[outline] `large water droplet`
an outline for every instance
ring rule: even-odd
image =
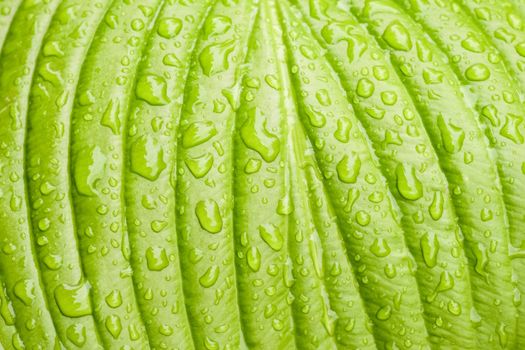
[[[357,95],[363,98],[367,98],[371,96],[374,92],[375,88],[373,82],[366,78],[361,78],[358,82],[356,90]]]
[[[524,137],[520,130],[520,126],[523,122],[523,118],[509,113],[505,118],[505,123],[501,129],[500,134],[505,137],[511,140],[517,144],[524,144]]]
[[[111,129],[114,135],[119,135],[121,131],[120,132],[121,126],[121,122],[119,117],[120,109],[120,103],[117,101],[111,100],[108,104],[104,112],[100,121],[101,125],[105,126]]]
[[[344,155],[338,164],[337,163],[336,169],[338,176],[339,180],[345,183],[355,183],[359,174],[361,166],[361,161],[359,157],[356,152],[351,152],[350,154]]]
[[[267,130],[267,120],[262,114],[258,112],[256,108],[252,108],[248,113],[248,117],[246,121],[242,126],[240,130],[241,137],[246,146],[258,152],[266,162],[273,162],[277,157],[280,151],[280,141],[278,137]]]
[[[401,164],[399,164],[396,169],[397,188],[402,197],[408,200],[416,200],[422,197],[423,193],[422,185],[416,175],[416,171],[414,167]]]
[[[434,302],[435,299],[439,293],[452,289],[454,286],[454,280],[452,276],[446,271],[442,271],[440,275],[440,280],[433,293],[431,294],[427,297],[427,301],[430,303]]]
[[[89,315],[92,313],[88,289],[85,284],[82,283],[78,285],[71,285],[63,284],[55,288],[54,295],[58,306],[60,310],[65,316],[72,317],[79,317]]]
[[[265,225],[260,225],[258,229],[261,237],[273,250],[278,251],[283,247],[284,242],[283,237],[278,227],[272,224],[263,224]]]
[[[253,246],[247,251],[246,255],[248,266],[255,272],[259,271],[261,263],[261,255],[257,247]]]
[[[157,29],[157,33],[161,36],[167,39],[173,38],[174,37],[179,34],[182,28],[183,24],[181,20],[177,18],[163,18],[159,20],[159,24]]]
[[[34,292],[34,285],[33,281],[29,280],[19,280],[15,285],[13,289],[13,291],[16,297],[20,300],[27,306],[31,306],[32,303],[35,297]]]
[[[487,67],[487,66],[481,63],[471,65],[465,72],[465,75],[468,80],[473,81],[482,81],[487,80],[490,76],[490,71]]]
[[[213,286],[216,282],[218,278],[219,274],[220,271],[218,266],[214,265],[213,265],[208,268],[204,274],[200,277],[199,282],[203,287],[208,288]]]
[[[438,238],[434,233],[425,233],[420,240],[420,245],[424,262],[430,269],[437,265],[437,259],[440,246]]]
[[[193,147],[201,144],[209,140],[218,133],[214,125],[211,121],[194,122],[185,130],[182,139],[182,143],[185,148]]]
[[[433,197],[432,203],[429,207],[429,212],[433,220],[437,220],[436,221],[440,219],[443,213],[444,200],[443,193],[440,191],[435,191]]]
[[[198,157],[192,158],[186,158],[185,163],[192,174],[196,178],[201,178],[205,176],[210,170],[213,165],[214,159],[211,153],[206,153]]]
[[[412,44],[409,32],[400,22],[396,20],[389,24],[383,33],[382,37],[388,45],[394,49],[398,50],[407,51],[412,48]]]
[[[218,205],[215,200],[210,199],[204,200],[198,202],[196,206],[195,211],[197,217],[200,224],[203,229],[211,233],[219,233],[222,229],[222,219]]]
[[[160,271],[167,267],[169,263],[169,260],[165,248],[159,247],[149,247],[146,251],[146,258],[148,269],[152,271]]]
[[[135,173],[147,179],[152,181],[157,179],[162,171],[166,168],[166,164],[164,161],[164,152],[157,140],[149,136],[142,136],[131,145],[131,170]]]
[[[97,183],[104,175],[106,168],[107,157],[105,155],[97,145],[95,147],[82,150],[80,152],[75,160],[73,170],[76,188],[80,194],[87,196],[91,196],[95,194],[95,188]]]
[[[107,316],[105,322],[105,326],[108,331],[112,336],[115,340],[119,337],[122,330],[122,326],[120,317],[116,315],[109,315],[111,316]]]
[[[167,95],[167,85],[166,81],[163,77],[155,75],[144,75],[139,78],[137,82],[135,91],[137,98],[141,99],[145,101],[151,105],[158,106],[164,105],[168,103],[169,99]]]
[[[78,347],[83,347],[87,339],[86,336],[86,329],[84,325],[80,324],[73,324],[68,327],[66,331],[66,336],[68,340]]]
[[[440,131],[443,144],[443,146],[447,152],[451,153],[455,153],[461,150],[462,148],[465,137],[465,133],[462,128],[454,125],[449,121],[447,124],[442,115],[438,115],[438,127]]]
[[[116,308],[122,305],[122,296],[120,291],[116,289],[114,290],[113,290],[106,296],[105,300],[108,306],[112,308]]]
[[[370,248],[371,252],[378,257],[385,257],[389,255],[391,251],[391,250],[386,240],[382,238],[376,238]]]
[[[211,44],[205,47],[201,52],[199,56],[199,62],[202,69],[205,75],[210,76],[223,72],[229,68],[229,56],[233,51],[235,47],[236,41],[232,40],[221,43],[217,43]]]

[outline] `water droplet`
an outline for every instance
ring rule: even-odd
[[[120,135],[121,123],[119,116],[120,108],[120,102],[111,100],[108,104],[104,112],[100,121],[101,125],[105,126],[111,129],[114,135]]]
[[[396,50],[408,51],[412,48],[412,44],[410,35],[408,31],[399,21],[395,20],[387,26],[382,36],[382,37],[389,46]]]
[[[465,71],[465,75],[468,80],[473,81],[482,81],[487,80],[490,76],[490,71],[487,67],[487,66],[481,63],[477,63],[472,65]]]
[[[241,138],[247,147],[254,150],[259,153],[266,162],[273,162],[277,157],[280,151],[280,141],[278,137],[267,130],[267,120],[253,107],[248,113],[248,118],[242,126],[240,130]]]
[[[367,98],[371,96],[374,92],[375,88],[373,82],[366,78],[361,78],[358,82],[356,90],[357,95],[363,98]]]
[[[444,119],[442,115],[440,114],[437,121],[439,130],[440,130],[443,146],[447,152],[452,154],[460,151],[463,145],[465,137],[465,132],[460,127],[453,125],[449,120],[448,124]]]
[[[222,229],[222,219],[219,208],[217,202],[211,199],[206,200],[202,200],[197,203],[195,210],[195,212],[201,227],[205,230],[211,233],[219,233]]]
[[[44,195],[48,195],[55,191],[56,190],[56,186],[47,181],[46,181],[42,183],[39,188],[40,192]]]
[[[376,238],[373,243],[370,247],[370,251],[376,256],[379,257],[385,257],[389,255],[391,251],[391,250],[386,240],[382,238]]]
[[[206,21],[204,25],[204,31],[206,39],[211,35],[215,35],[217,36],[226,33],[231,28],[232,24],[232,19],[226,16],[217,15],[213,16],[209,16]]]
[[[378,310],[376,313],[376,318],[379,320],[383,321],[388,320],[391,316],[392,312],[392,308],[390,305],[386,305],[378,309]]]
[[[273,250],[278,251],[283,247],[284,241],[283,237],[278,227],[272,224],[259,225],[258,229],[261,237]]]
[[[216,282],[218,278],[219,274],[220,271],[218,266],[214,265],[213,265],[208,268],[204,274],[200,277],[199,282],[203,287],[208,288],[213,286]]]
[[[194,177],[198,179],[203,177],[209,172],[213,165],[214,159],[211,153],[207,153],[195,158],[186,158],[185,163],[190,171]]]
[[[440,219],[443,213],[444,200],[443,193],[440,191],[434,191],[433,199],[431,204],[429,207],[429,212],[433,220],[437,220],[436,221]]]
[[[482,276],[486,276],[487,274],[486,268],[488,264],[488,254],[485,245],[484,245],[480,242],[476,242],[476,243],[472,245],[472,251],[476,261],[474,268],[477,273]]]
[[[355,183],[360,172],[361,166],[361,161],[358,155],[354,152],[350,152],[350,154],[344,155],[337,165],[336,168],[339,180],[345,183]]]
[[[253,246],[247,251],[246,257],[247,255],[247,262],[249,267],[255,272],[259,271],[261,263],[261,255],[257,247]]]
[[[304,57],[308,59],[316,59],[318,56],[316,49],[309,45],[300,45],[299,50]]]
[[[461,306],[460,304],[452,300],[448,302],[448,311],[452,314],[456,316],[458,316],[460,315],[462,311]]]
[[[148,247],[146,251],[146,258],[148,269],[152,271],[161,271],[168,266],[169,262],[167,254],[165,248],[159,247]]]
[[[135,93],[137,98],[141,99],[145,101],[151,105],[158,106],[166,105],[169,101],[167,94],[167,83],[165,79],[161,76],[148,74],[146,75],[140,76],[138,80],[137,80]]]
[[[316,98],[320,104],[324,106],[328,106],[332,104],[328,91],[325,89],[321,89],[316,92]]]
[[[522,57],[525,57],[525,41],[523,41],[515,45],[515,49],[518,54]]]
[[[505,324],[500,322],[499,322],[496,328],[496,332],[498,336],[499,344],[500,344],[502,348],[507,348],[508,340],[508,335],[505,328],[506,328]]]
[[[357,212],[355,216],[356,220],[357,223],[362,226],[367,226],[370,222],[370,215],[365,211],[360,210],[360,211]]]
[[[86,329],[84,325],[80,324],[73,324],[68,327],[66,331],[66,335],[68,340],[72,342],[75,346],[79,347],[83,347],[87,339],[86,338]]]
[[[381,108],[374,107],[370,107],[365,109],[366,113],[371,117],[378,120],[383,119],[385,114],[385,110]]]
[[[164,152],[157,140],[149,136],[142,136],[131,145],[131,170],[135,173],[151,181],[153,181],[157,179],[162,171],[166,168],[166,164],[164,161]]]
[[[524,137],[520,130],[520,126],[523,122],[523,118],[512,114],[508,113],[505,118],[505,125],[501,128],[500,133],[503,136],[517,144],[524,144]]]
[[[434,268],[437,264],[437,259],[440,246],[439,241],[437,237],[434,233],[425,233],[420,240],[420,245],[424,262],[430,268]]]
[[[35,297],[34,292],[34,285],[33,281],[29,280],[19,280],[15,285],[13,290],[16,297],[20,300],[27,306],[31,306],[32,303]]]
[[[426,68],[423,72],[423,78],[426,84],[438,84],[442,82],[443,81],[444,73],[436,69],[430,68]]]
[[[247,162],[244,169],[245,173],[250,174],[252,174],[258,172],[260,169],[262,162],[258,159],[250,158]]]
[[[382,91],[380,95],[383,103],[388,106],[394,105],[397,101],[397,94],[393,91]]]
[[[97,183],[104,175],[106,168],[107,159],[105,155],[98,146],[92,147],[94,148],[85,149],[80,152],[75,160],[73,170],[76,187],[79,193],[86,196],[90,196],[94,195],[95,188]]]
[[[477,38],[471,35],[468,36],[468,37],[461,42],[461,46],[467,50],[472,52],[479,53],[484,52],[485,48],[484,44]]]
[[[480,217],[482,221],[487,222],[485,221],[489,221],[493,219],[493,214],[492,210],[491,210],[487,208],[483,208],[480,213]]]
[[[440,280],[433,293],[428,296],[426,300],[430,303],[433,303],[438,294],[445,291],[452,289],[454,286],[454,280],[452,276],[446,271],[442,271],[440,275]]]
[[[199,62],[204,74],[207,76],[211,76],[223,72],[229,68],[229,56],[233,51],[235,47],[236,41],[232,40],[221,43],[217,43],[211,44],[205,47],[202,51],[199,56]]]
[[[78,285],[71,285],[63,284],[55,288],[54,295],[58,306],[63,315],[70,317],[80,317],[92,314],[92,311],[89,296],[89,291],[85,284],[82,283]]]
[[[186,129],[183,135],[182,141],[183,147],[188,148],[196,146],[201,144],[209,140],[218,133],[214,125],[211,121],[194,122]]]
[[[390,75],[388,69],[384,66],[374,66],[373,69],[373,74],[376,79],[382,81],[384,81],[388,79]]]
[[[121,293],[119,290],[115,289],[116,290],[112,290],[106,297],[105,300],[108,306],[110,306],[112,308],[116,308],[122,305],[122,298]]]
[[[308,117],[310,124],[315,127],[319,128],[323,127],[326,123],[326,118],[324,114],[312,106],[308,106],[305,110],[305,112]]]
[[[180,59],[174,54],[173,53],[169,53],[164,56],[162,61],[164,65],[173,67],[182,68],[184,65]]]
[[[180,33],[183,24],[181,20],[177,18],[164,18],[160,19],[159,24],[157,29],[157,33],[161,36],[167,39],[169,39],[174,37]]]
[[[343,143],[347,143],[350,139],[350,135],[351,123],[349,119],[347,118],[339,118],[337,121],[337,128],[335,132],[334,133],[334,137],[339,141]]]
[[[422,197],[423,193],[423,189],[421,183],[416,176],[415,169],[414,167],[401,164],[399,164],[396,169],[397,187],[399,192],[402,197],[408,200],[416,200]]]
[[[107,316],[105,322],[105,326],[108,331],[112,336],[115,340],[119,337],[122,330],[122,326],[120,317],[116,315],[109,315],[111,316]]]
[[[55,271],[61,268],[62,264],[62,257],[58,255],[51,254],[47,254],[43,259],[43,262],[48,269]]]
[[[209,337],[207,335],[204,340],[204,345],[206,350],[219,350],[220,348],[218,343]]]

